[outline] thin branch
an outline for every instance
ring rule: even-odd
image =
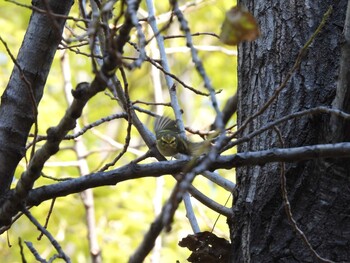
[[[22,210],[22,211],[33,224],[46,236],[58,253],[59,254],[59,258],[61,258],[66,261],[65,262],[69,263],[71,262],[69,257],[64,253],[60,245],[59,244],[51,234],[51,233],[44,228],[31,214],[27,208],[23,207]]]
[[[134,110],[139,112],[144,113],[150,116],[155,117],[160,116],[158,115],[152,111],[148,110],[142,108],[137,106],[133,106],[133,108]]]
[[[73,179],[72,177],[68,177],[60,178],[54,177],[47,175],[42,172],[41,175],[42,177],[56,182],[65,181],[67,181]]]
[[[28,248],[34,256],[37,261],[43,263],[47,263],[47,261],[41,257],[37,251],[34,247],[32,243],[33,242],[25,241],[24,242],[27,246]]]
[[[195,65],[197,71],[204,81],[204,86],[208,89],[212,103],[212,105],[217,115],[216,126],[219,130],[223,130],[224,127],[222,119],[222,114],[218,106],[218,102],[217,102],[215,89],[214,89],[201,61],[198,56],[197,51],[193,44],[192,40],[192,36],[186,20],[183,14],[179,8],[177,0],[170,0],[170,4],[174,7],[173,8],[174,13],[181,25],[181,30],[184,31],[186,38],[186,44],[191,50],[192,61]]]
[[[84,134],[87,131],[104,123],[109,122],[116,119],[123,119],[127,120],[127,113],[122,112],[124,113],[120,113],[109,115],[111,116],[104,117],[92,123],[85,126],[78,132],[73,135],[69,135],[65,136],[65,139],[72,140],[70,139],[75,139],[80,136]]]
[[[9,2],[19,6],[24,7],[37,12],[39,13],[46,14],[47,12],[47,10],[36,7],[37,6],[23,4],[13,0],[5,0],[5,2]],[[51,13],[51,16],[58,18],[62,18],[66,20],[72,20],[76,22],[92,22],[88,19],[80,19],[72,16],[68,16],[55,13]]]
[[[150,106],[150,105],[154,105],[158,106],[159,105],[166,106],[170,107],[171,106],[170,103],[153,102],[147,102],[140,100],[136,100],[132,102],[133,105],[138,104],[144,104]]]
[[[179,78],[174,74],[173,74],[166,70],[152,59],[147,56],[146,55],[146,60],[152,64],[154,66],[164,73],[165,75],[170,77],[177,81],[179,83],[185,88],[190,90],[196,94],[198,95],[205,96],[209,96],[209,94],[198,90],[188,85]]]
[[[195,48],[199,51],[205,51],[207,55],[210,52],[220,52],[228,56],[237,56],[238,54],[239,53],[235,50],[228,49],[224,47],[220,46],[210,45],[194,45]],[[167,54],[178,53],[186,53],[191,52],[191,49],[186,46],[176,46],[172,47],[168,47],[166,48],[166,52]]]
[[[218,222],[221,215],[222,214],[219,214],[216,219],[212,227],[211,232],[213,232],[216,226],[217,222]],[[224,206],[225,204],[225,207],[232,196],[234,200],[234,196],[231,192],[226,200]],[[232,213],[231,213],[232,215],[234,214]]]
[[[234,141],[230,142],[224,147],[222,151],[224,151],[242,143],[250,141],[252,138],[272,128],[277,125],[292,119],[300,117],[307,115],[311,115],[315,114],[326,113],[342,118],[346,120],[350,120],[350,114],[344,112],[337,109],[334,109],[323,106],[313,108],[293,113],[289,115],[285,116],[267,124],[259,129],[248,134]],[[232,137],[235,135],[231,135],[233,136],[228,137],[228,139],[234,138]]]
[[[170,68],[168,62],[165,50],[164,39],[159,33],[159,31],[155,16],[154,5],[152,0],[146,0],[146,4],[148,9],[149,14],[148,19],[149,24],[156,38],[160,55],[160,60],[161,58],[163,68],[166,72],[170,72]],[[165,78],[169,93],[172,107],[174,112],[177,124],[182,136],[185,137],[185,132],[184,125],[182,119],[182,113],[177,96],[176,89],[172,78],[165,74]]]
[[[153,59],[146,55],[145,58],[146,61],[150,63],[162,72],[165,73],[163,74],[172,78],[179,83],[185,88],[190,90],[196,94],[199,95],[208,97],[210,94],[200,91],[188,85],[184,82],[178,77],[174,74],[173,74],[166,70],[165,69],[161,64],[163,64],[163,61],[158,61],[154,59]],[[135,44],[130,41],[129,40],[129,44],[133,46],[135,49],[135,50],[139,51],[139,49]],[[134,61],[134,58],[127,57],[123,57],[123,58],[128,59],[133,59]],[[220,90],[215,92],[218,93],[216,94],[221,93],[222,90]]]
[[[27,263],[27,260],[25,259],[24,250],[21,237],[19,237],[18,240],[18,244],[20,248],[20,253],[22,261],[22,263]]]
[[[188,219],[192,228],[193,232],[196,233],[200,232],[200,229],[195,215],[191,201],[191,198],[187,191],[183,197],[185,205],[186,212],[186,216]]]
[[[45,223],[43,227],[44,227],[46,230],[49,222],[49,220],[50,218],[53,210],[56,199],[57,198],[53,198],[51,201],[50,207],[48,213],[46,217]],[[44,234],[45,233],[41,232],[37,239],[37,240],[41,240],[41,239]]]
[[[224,216],[228,218],[232,216],[233,214],[231,208],[229,208],[224,205],[222,205],[211,199],[207,196],[194,187],[192,186],[190,186],[188,192],[196,199],[201,203],[210,209],[218,213],[219,214]]]
[[[220,175],[218,172],[214,172],[206,171],[202,173],[203,176],[212,182],[220,186],[226,190],[230,192],[234,192],[233,191],[236,186],[236,184],[229,180],[228,180],[221,176]]]
[[[71,140],[75,139],[79,137],[85,133],[89,130],[94,129],[92,128],[97,127],[102,124],[116,119],[127,119],[127,113],[116,113],[118,114],[113,114],[109,116],[105,117],[102,118],[90,124],[86,125],[79,131],[72,135],[67,135],[62,139],[65,140]],[[48,136],[38,136],[37,142],[38,142],[49,139],[48,138]],[[33,143],[34,142],[30,142],[26,147],[27,150]],[[32,136],[34,135],[29,135]]]
[[[291,224],[295,232],[300,236],[302,240],[316,259],[321,262],[334,263],[334,261],[322,258],[313,248],[308,239],[304,233],[298,226],[292,214],[291,207],[288,197],[285,173],[285,164],[286,163],[282,162],[280,163],[281,169],[280,173],[281,191],[284,205],[286,214],[290,224]],[[282,147],[284,147],[284,144],[282,135],[280,131],[277,127],[275,127],[275,131],[276,131],[280,142]]]
[[[64,45],[60,44],[63,46],[58,48],[59,49],[65,49],[70,51],[78,55],[82,55],[88,57],[88,58],[92,58],[91,53],[86,53],[79,50],[79,49]],[[102,59],[103,57],[99,55],[94,55],[93,57],[97,59]]]
[[[127,134],[125,138],[125,142],[121,152],[109,163],[108,163],[101,168],[100,171],[104,171],[108,169],[110,167],[116,164],[117,161],[127,152],[130,142],[131,137],[132,119],[131,109],[132,107],[130,100],[128,88],[128,84],[126,76],[124,71],[121,67],[119,70],[120,70],[124,82],[125,92],[124,91],[126,103],[125,107],[127,111],[128,118],[128,122],[127,131],[126,129]]]
[[[126,11],[130,18],[130,20],[135,28],[136,28],[138,40],[139,50],[139,58],[132,63],[128,69],[132,69],[136,67],[140,67],[145,60],[146,58],[146,54],[145,49],[146,41],[141,25],[140,25],[138,20],[137,15],[138,8],[140,1],[132,0],[126,0],[127,6],[127,7]]]
[[[196,33],[192,33],[191,35],[192,37],[197,36],[203,36],[201,35],[208,36],[206,35],[212,36],[218,39],[220,39],[218,35],[214,33],[208,32],[198,32]],[[176,38],[186,38],[186,35],[167,35],[169,36],[164,36],[164,40]]]

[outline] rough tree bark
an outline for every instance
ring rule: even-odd
[[[0,196],[7,192],[10,187],[16,167],[25,154],[25,144],[27,140],[29,132],[36,118],[37,112],[37,106],[41,99],[43,92],[45,83],[53,60],[54,55],[60,42],[65,21],[65,17],[58,17],[52,14],[67,15],[73,3],[73,0],[55,1],[37,1],[32,2],[33,6],[38,9],[33,11],[24,40],[18,54],[17,63],[14,68],[5,91],[1,98],[0,117],[0,182]],[[48,9],[51,15],[45,14]],[[37,12],[41,10],[45,12]]]
[[[281,83],[293,65],[300,49],[316,29],[328,7],[333,4],[333,11],[325,27],[308,50],[300,66],[277,99],[263,114],[250,123],[241,136],[257,129],[270,121],[297,111],[322,105],[331,106],[336,93],[343,30],[347,1],[277,1],[242,1],[255,16],[261,27],[262,35],[257,41],[242,44],[239,48],[239,93],[238,120],[239,126],[263,105]],[[310,250],[295,232],[289,223],[285,212],[280,189],[280,164],[268,164],[264,166],[244,167],[237,169],[239,192],[234,208],[234,215],[230,222],[232,243],[231,262],[317,262]],[[335,158],[286,164],[287,189],[293,215],[298,225],[307,237],[312,246],[320,256],[338,262],[350,262],[349,242],[350,238],[350,209],[348,204],[350,200],[350,182],[348,160]],[[278,126],[283,136],[285,147],[289,147],[334,142],[340,139],[344,141],[344,136],[336,136],[331,133],[330,116],[322,115],[301,117]],[[276,131],[271,130],[256,137],[248,143],[239,146],[239,152],[261,150],[280,146]],[[345,128],[336,131],[345,133]]]

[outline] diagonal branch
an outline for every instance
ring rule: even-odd
[[[333,261],[323,258],[316,252],[310,243],[308,239],[304,233],[298,226],[296,221],[293,216],[290,203],[288,197],[287,189],[287,185],[285,171],[286,170],[284,162],[280,162],[280,177],[281,189],[282,197],[286,214],[289,221],[295,232],[300,236],[302,240],[311,252],[314,257],[320,262],[323,262],[332,263]],[[280,131],[277,127],[274,127],[279,139],[282,148],[284,145],[283,137]]]
[[[70,258],[66,255],[57,241],[46,228],[45,228],[38,222],[34,216],[32,216],[30,212],[25,208],[23,208],[23,212],[32,223],[47,237],[53,246],[59,254],[58,257],[62,258],[65,262],[69,263],[71,262]]]

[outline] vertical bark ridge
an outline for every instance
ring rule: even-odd
[[[262,35],[257,41],[241,44],[239,48],[239,90],[238,123],[240,125],[263,105],[282,81],[293,64],[299,51],[317,27],[332,1],[248,1],[242,1],[257,19],[261,27]],[[262,167],[244,167],[237,169],[237,179],[239,187],[239,195],[235,205],[231,231],[232,245],[232,262],[313,262],[314,258],[299,237],[295,234],[286,217],[280,191],[279,164],[269,164]],[[346,187],[348,180],[342,168],[338,175],[331,168],[335,160],[317,160],[319,161],[302,162],[287,164],[286,174],[288,191],[294,217],[318,253],[327,258],[343,261],[348,255],[346,251],[336,256],[331,250],[336,247],[341,250],[342,244],[336,244],[337,226],[344,218],[338,220],[336,211],[341,208],[336,202],[344,203],[350,190]],[[330,106],[334,97],[339,66],[340,44],[342,28],[338,26],[344,22],[346,1],[340,1],[335,4],[333,13],[325,27],[308,50],[300,66],[278,98],[266,111],[249,125],[242,135],[254,131],[268,122],[296,111],[321,105]],[[329,117],[321,116],[309,116],[285,123],[279,127],[285,140],[285,147],[289,147],[325,143],[329,125]],[[256,151],[280,146],[275,131],[269,131],[238,147],[240,152],[247,151]],[[340,243],[345,242],[343,237]]]

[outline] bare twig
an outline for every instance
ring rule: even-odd
[[[163,68],[166,72],[170,72],[170,68],[168,62],[165,50],[165,47],[163,37],[158,33],[159,31],[155,16],[153,1],[149,0],[146,0],[146,2],[149,14],[148,21],[151,27],[154,34],[155,34],[162,63]],[[175,116],[177,124],[182,136],[185,137],[185,132],[184,125],[182,121],[182,112],[178,100],[175,86],[172,78],[165,74],[165,78],[169,92],[170,96],[171,103]]]
[[[145,58],[146,61],[150,63],[166,75],[172,78],[179,83],[185,88],[190,90],[196,94],[198,95],[205,96],[209,96],[210,94],[203,92],[188,85],[184,82],[178,77],[176,75],[169,72],[163,67],[161,61],[160,62],[154,59],[153,59],[146,55]],[[135,44],[130,41],[129,40],[129,44],[133,46],[138,52],[139,50],[139,49]],[[132,58],[129,57],[124,59],[133,59],[134,61],[134,58]],[[215,93],[219,93],[222,91],[220,90]]]
[[[122,119],[120,118],[127,119],[127,113],[116,113],[118,114],[113,114],[109,116],[105,117],[102,118],[90,124],[86,125],[79,131],[72,135],[67,135],[62,139],[65,140],[72,140],[77,138],[85,133],[89,130],[93,129],[93,128],[98,126],[104,123],[117,119]],[[49,139],[48,138],[48,136],[38,136],[37,142],[45,140]],[[27,150],[33,143],[33,141],[26,146]],[[32,136],[34,135],[29,135]]]
[[[179,83],[185,88],[190,90],[196,94],[198,95],[205,96],[209,96],[209,94],[198,90],[188,85],[179,78],[174,74],[170,73],[169,71],[165,70],[165,68],[159,65],[152,59],[147,56],[146,59],[149,62],[154,66],[164,73],[165,75],[170,77],[177,81]]]
[[[231,181],[226,179],[216,172],[214,172],[206,171],[202,173],[203,176],[209,180],[220,186],[227,191],[232,192],[236,186],[236,184]]]
[[[324,106],[321,106],[301,111],[290,114],[274,121],[267,124],[259,129],[248,134],[234,141],[229,143],[224,147],[222,151],[226,150],[233,147],[234,146],[250,140],[254,137],[272,128],[277,125],[292,119],[300,117],[307,115],[311,115],[315,114],[326,113],[342,118],[348,120],[350,120],[350,114],[344,112],[337,109],[332,109]],[[232,139],[233,136],[228,137]]]
[[[69,263],[71,262],[69,257],[66,255],[59,244],[51,234],[51,233],[44,228],[31,214],[28,209],[24,207],[23,206],[22,211],[33,224],[48,238],[51,243],[58,253],[60,258],[61,258],[66,261],[65,262]]]
[[[25,241],[24,242],[27,246],[28,248],[34,256],[37,261],[43,263],[47,263],[47,261],[41,257],[37,251],[34,247],[32,243],[33,242]]]
[[[37,6],[23,4],[13,0],[5,0],[5,2],[9,2],[19,6],[24,7],[37,12],[40,13],[46,14],[47,12],[47,10],[36,7]],[[90,22],[90,20],[88,19],[81,19],[71,16],[64,15],[55,13],[51,13],[51,16],[54,17],[58,18],[62,18],[66,20],[71,20],[77,22],[81,22],[79,21],[86,22]]]
[[[192,36],[186,20],[183,14],[179,8],[178,4],[176,0],[170,0],[171,5],[173,6],[173,10],[181,25],[181,30],[183,30],[185,34],[186,38],[186,44],[191,50],[192,61],[193,61],[198,72],[204,81],[204,86],[208,89],[212,103],[212,105],[217,115],[216,123],[216,127],[221,131],[224,127],[222,119],[222,114],[218,107],[218,103],[216,97],[216,93],[207,74],[201,61],[198,56],[197,51],[193,44],[192,40]]]
[[[22,243],[22,241],[21,237],[18,238],[18,242],[20,249],[20,253],[22,261],[22,263],[27,263],[27,260],[25,258],[24,251]]]
[[[125,93],[124,91],[126,103],[125,107],[128,115],[128,119],[127,134],[125,138],[125,142],[122,151],[109,163],[108,163],[101,168],[100,171],[104,171],[108,169],[108,168],[112,166],[127,152],[131,137],[132,117],[131,111],[132,107],[130,100],[128,89],[128,84],[126,76],[124,71],[121,67],[120,70],[124,83]]]
[[[219,36],[217,34],[209,32],[200,32],[196,33],[192,33],[191,35],[192,37],[197,36],[207,35],[212,36],[218,39],[219,39]],[[181,38],[186,38],[186,35],[167,35],[169,36],[164,36],[165,41],[166,39]]]
[[[219,214],[216,219],[212,227],[211,232],[213,232],[217,223],[219,219],[222,214]],[[226,200],[224,205],[226,206],[228,202],[233,195],[231,192]]]
[[[128,69],[132,69],[136,67],[140,67],[141,65],[144,61],[146,57],[145,47],[146,43],[146,40],[142,30],[141,24],[140,26],[137,16],[137,12],[139,4],[140,1],[132,0],[126,0],[127,6],[127,7],[126,11],[129,16],[132,23],[136,29],[137,33],[139,49],[140,54],[138,59],[133,62]]]
[[[191,225],[192,229],[193,232],[196,233],[200,232],[200,230],[195,214],[192,206],[191,199],[190,195],[186,192],[183,197],[185,205],[186,212],[186,216],[188,219]]]
[[[190,186],[188,192],[196,199],[204,205],[210,209],[214,211],[223,216],[228,217],[232,216],[232,212],[231,208],[229,208],[223,205],[218,203],[204,194],[194,187],[192,186]]]
[[[139,100],[136,100],[132,102],[133,105],[138,104],[153,105],[158,105],[167,106],[171,106],[170,103],[154,102],[147,102]]]
[[[281,161],[280,165],[281,169],[280,173],[281,189],[281,191],[283,200],[286,214],[290,224],[291,224],[294,230],[301,238],[310,251],[316,259],[320,262],[334,263],[334,261],[322,258],[313,248],[308,239],[302,230],[298,227],[297,223],[293,217],[289,200],[288,198],[286,181],[285,172],[285,163]],[[283,137],[280,131],[277,127],[274,127],[274,131],[275,130],[277,134],[282,147],[284,147],[284,144]]]
[[[43,227],[44,227],[46,230],[49,222],[49,220],[53,210],[56,199],[57,198],[53,198],[51,202],[50,207],[48,213],[46,217],[45,223]],[[41,240],[41,239],[44,234],[45,233],[41,232],[37,239],[37,240]]]
[[[95,55],[92,57],[91,53],[87,53],[83,52],[76,48],[69,46],[60,44],[63,46],[58,48],[59,49],[66,49],[78,55],[82,55],[87,57],[90,58],[102,59],[103,57],[99,55]],[[86,45],[85,43],[84,45]]]

